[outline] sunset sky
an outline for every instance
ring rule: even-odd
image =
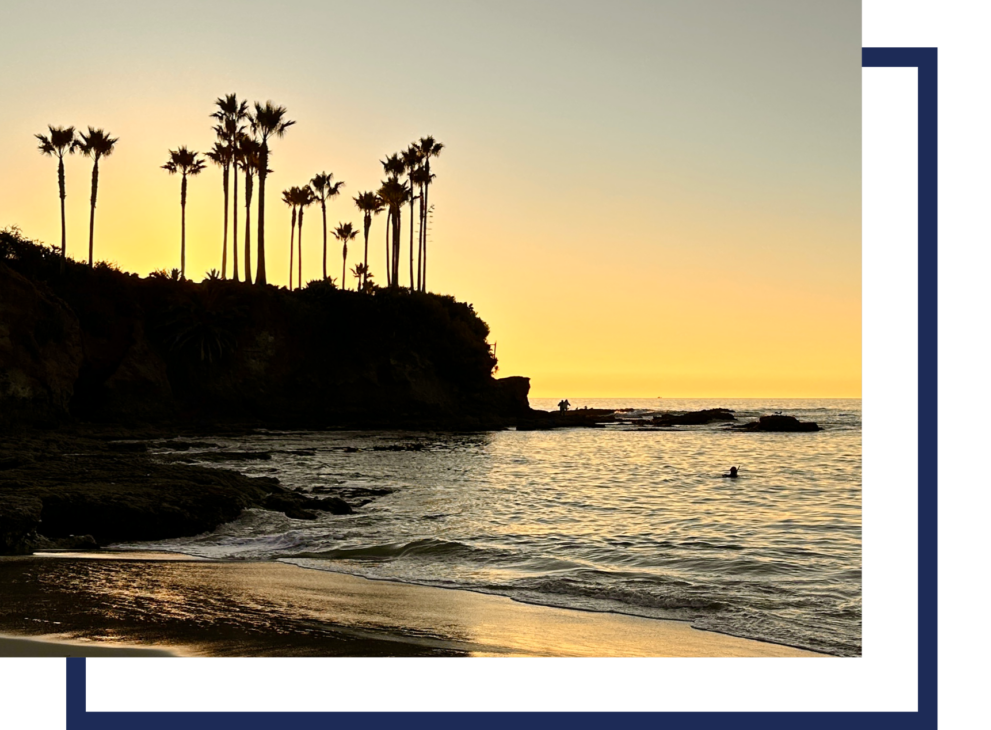
[[[498,342],[499,375],[528,375],[538,397],[860,397],[861,358],[861,25],[859,0],[626,0],[620,3],[585,0],[426,0],[294,1],[290,2],[5,2],[0,62],[0,227],[18,225],[28,237],[54,244],[60,239],[56,160],[39,154],[34,136],[50,124],[101,127],[121,139],[112,157],[102,162],[96,221],[96,256],[142,274],[179,265],[179,180],[160,169],[171,147],[211,148],[213,100],[224,94],[285,105],[296,125],[273,144],[266,204],[269,282],[288,281],[290,214],[279,193],[325,169],[346,182],[344,194],[329,206],[328,223],[362,222],[351,197],[384,179],[379,160],[429,133],[445,144],[429,199],[436,207],[430,242],[430,289],[472,302]],[[188,184],[187,275],[197,280],[221,262],[223,203],[220,170],[212,166]],[[67,161],[68,253],[81,261],[86,256],[91,161],[76,155]],[[305,217],[304,280],[320,276],[322,236],[318,206]],[[373,223],[370,266],[383,284],[385,215]],[[340,247],[331,237],[328,269],[340,277]],[[360,239],[349,250],[348,268],[359,260]],[[408,207],[404,212],[404,260],[408,252]]]

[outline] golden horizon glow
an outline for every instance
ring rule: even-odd
[[[4,135],[0,142],[0,227],[18,225],[27,236],[55,245],[60,239],[56,159],[40,155],[33,136],[51,125],[99,126],[120,139],[114,154],[101,162],[95,237],[95,256],[141,274],[179,266],[180,179],[160,169],[170,150],[183,144],[202,153],[211,148],[213,100],[225,94],[284,105],[297,124],[273,142],[266,205],[267,266],[270,284],[288,282],[290,215],[280,191],[328,170],[347,185],[328,206],[328,230],[341,222],[362,223],[351,198],[384,179],[379,160],[429,133],[445,144],[429,199],[436,205],[429,251],[429,289],[472,302],[498,344],[499,376],[529,375],[532,397],[861,397],[859,1],[796,9],[788,0],[627,2],[621,10],[596,2],[478,5],[430,0],[421,8],[380,0],[369,3],[297,3],[291,20],[252,3],[198,9],[201,22],[188,29],[182,15],[140,2],[120,10],[117,28],[104,27],[70,4],[56,15],[15,3],[0,63],[25,70],[0,80]],[[197,280],[221,264],[223,195],[218,167],[189,180],[187,211],[187,277]],[[68,255],[86,260],[91,161],[77,155],[66,158]],[[319,204],[307,208],[304,232],[304,281],[320,277],[323,241]],[[369,250],[375,281],[383,285],[385,214],[373,222]],[[429,82],[417,84],[411,66],[410,28],[431,39],[420,55]],[[328,274],[341,277],[341,245],[328,233]],[[404,208],[401,283],[408,282],[409,206]],[[244,38],[262,38],[272,47],[231,57]],[[362,260],[362,236],[349,247],[347,269]],[[229,29],[224,8],[245,7]],[[239,241],[243,253],[243,186]],[[251,219],[257,223],[257,184]]]

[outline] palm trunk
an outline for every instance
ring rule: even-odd
[[[302,255],[303,251],[302,246],[303,218],[303,209],[300,208],[298,220],[299,229],[298,244],[298,267],[297,288],[302,288]]]
[[[321,199],[323,231],[323,278],[326,282],[327,276],[327,234],[326,211],[325,199]]]
[[[245,281],[248,285],[252,283],[251,264],[251,240],[250,233],[251,229],[250,216],[250,208],[252,192],[252,178],[250,174],[246,174],[245,195],[246,199],[245,236],[245,253],[244,257],[245,277]]]
[[[422,216],[422,267],[423,271],[422,276],[422,291],[427,292],[427,235],[429,227],[428,221],[429,213],[428,201],[429,199],[429,162],[427,165],[427,173],[428,182],[425,183]]]
[[[65,207],[65,182],[64,165],[62,156],[60,154],[59,159],[58,176],[61,212],[61,250],[60,273],[64,273],[65,268],[66,250],[66,230]]]
[[[268,153],[267,140],[262,140],[261,165],[258,173],[259,177],[258,237],[257,248],[257,265],[255,281],[258,285],[267,285],[266,261],[265,256],[265,188],[268,166]]]
[[[234,184],[233,207],[233,238],[232,242],[233,258],[233,279],[235,282],[239,281],[238,260],[238,170],[235,162],[234,169]]]
[[[367,282],[368,262],[368,252],[369,236],[372,217],[371,218],[371,213],[366,213],[364,220],[364,270],[361,281],[361,288],[364,289]]]
[[[391,288],[391,260],[390,237],[392,226],[392,214],[390,210],[387,215],[386,230],[386,250],[385,267],[387,279],[387,286]]]
[[[393,239],[396,243],[393,250],[393,286],[399,288],[400,250],[398,243],[400,241],[401,229],[401,206],[398,206],[394,218],[394,232]]]
[[[185,242],[186,238],[185,213],[187,190],[187,178],[184,172],[181,184],[181,255],[180,278],[185,280],[185,253],[186,249]]]
[[[94,225],[99,173],[98,168],[99,157],[95,157],[94,162],[91,186],[91,211],[89,227],[89,265],[92,269],[93,263],[94,241]]]
[[[224,226],[223,249],[221,278],[226,280],[227,253],[228,247],[228,220],[229,198],[229,165],[225,165],[223,170],[224,206]]]
[[[292,210],[291,229],[290,258],[289,267],[289,289],[291,292],[293,288],[294,240],[296,228],[296,219],[297,213],[294,206]]]
[[[410,206],[410,236],[409,257],[410,291],[414,291],[414,268],[413,270],[414,258],[413,244],[414,234],[414,220],[415,198],[412,194],[413,184],[410,180],[410,189],[411,193]]]
[[[345,241],[343,248],[342,280],[341,278],[342,286],[342,290],[346,290],[346,267],[347,249],[347,245]]]

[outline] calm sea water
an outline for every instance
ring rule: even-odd
[[[268,433],[239,440],[211,439],[222,449],[273,451],[272,460],[224,464],[250,475],[276,475],[286,487],[323,494],[358,488],[389,490],[347,517],[323,515],[316,521],[299,521],[256,509],[211,534],[136,546],[174,550],[210,558],[280,560],[309,568],[505,595],[521,601],[584,610],[618,612],[652,618],[689,620],[696,627],[846,656],[861,654],[861,409],[859,400],[573,400],[572,405],[634,410],[630,416],[719,406],[734,409],[740,421],[776,412],[818,422],[824,431],[804,434],[768,434],[725,431],[723,424],[659,431],[620,425],[599,429],[464,434],[380,432]],[[730,465],[741,466],[737,480],[720,478]],[[532,399],[533,407],[551,409],[557,401]]]

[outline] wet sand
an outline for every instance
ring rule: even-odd
[[[499,596],[365,579],[271,562],[215,562],[155,553],[64,553],[51,555],[0,558],[0,633],[0,656],[82,656],[87,649],[105,656],[151,649],[162,655],[195,656],[696,656],[821,656],[811,652],[693,629],[686,623],[527,605]],[[25,642],[12,636],[73,644]]]

